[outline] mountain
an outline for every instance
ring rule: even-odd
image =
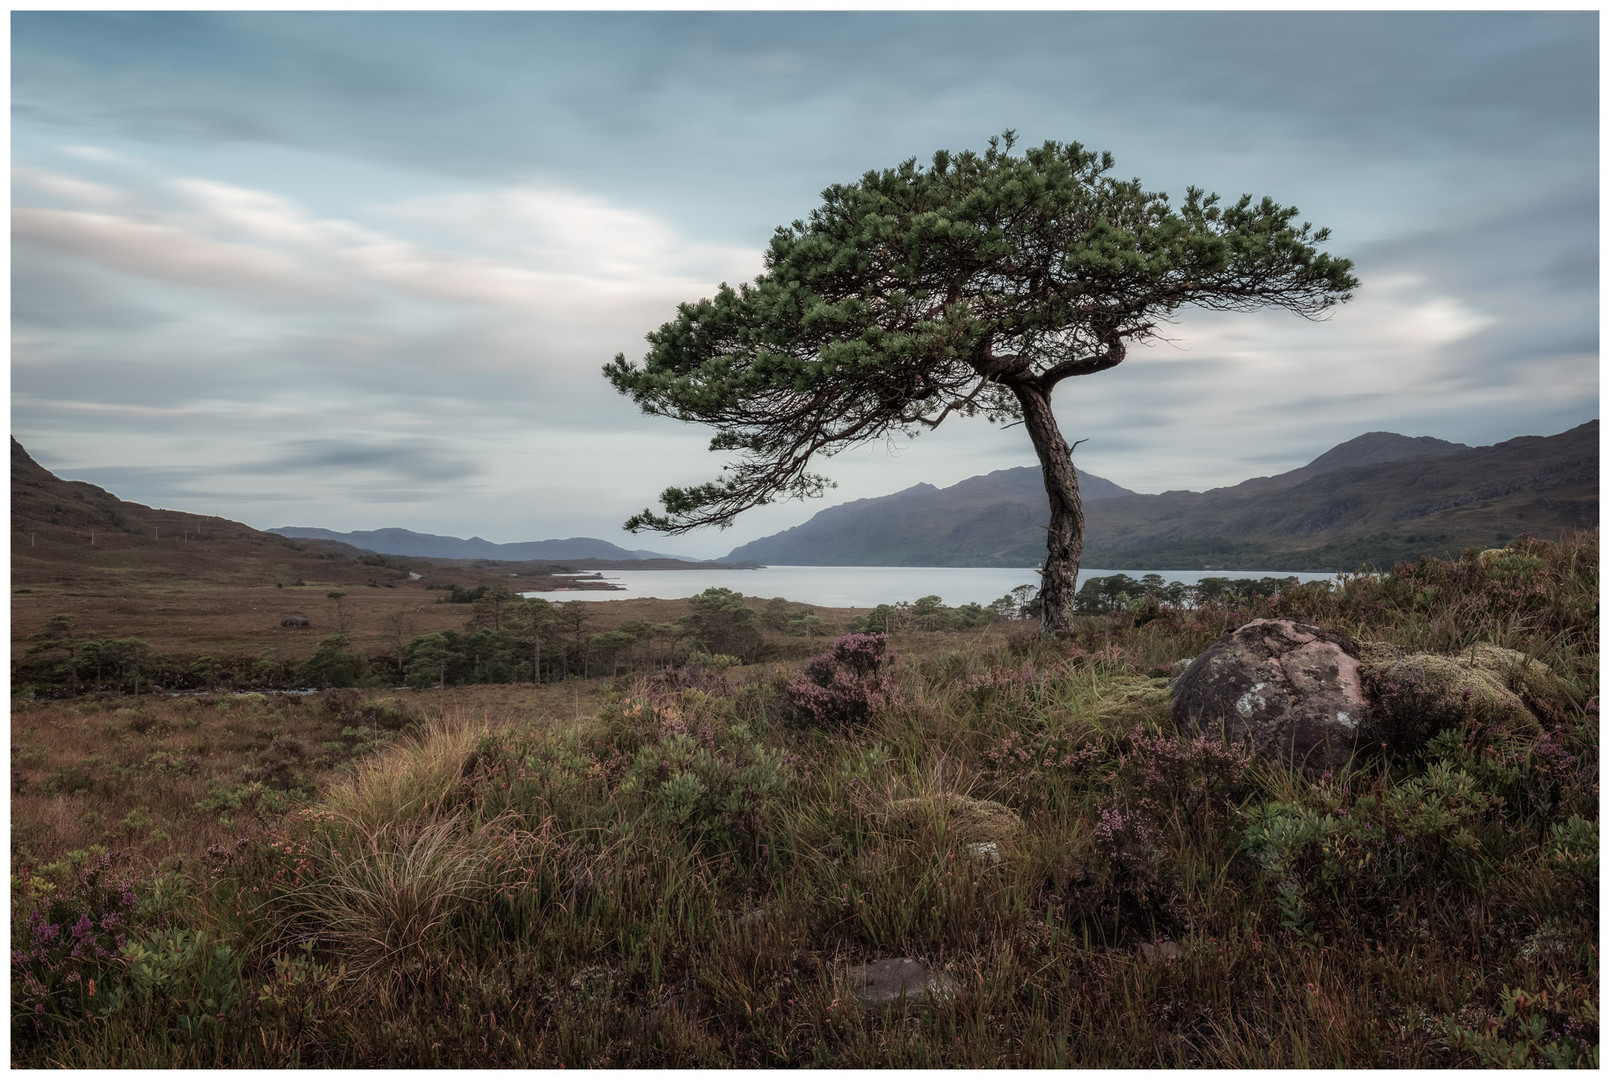
[[[267,586],[307,579],[342,585],[361,585],[373,580],[380,571],[357,560],[360,552],[328,543],[304,544],[224,518],[156,508],[123,500],[93,484],[61,479],[37,463],[14,437],[11,441],[12,580],[14,592],[36,592],[59,596],[92,596],[102,589],[119,596],[125,582]]]
[[[1087,524],[1084,566],[1108,569],[1238,569],[1343,571],[1502,542],[1523,531],[1545,537],[1598,525],[1598,421],[1592,421],[1557,436],[1523,437],[1485,448],[1374,431],[1337,446],[1299,469],[1204,492],[1172,491],[1154,495],[1137,494],[1087,474],[1081,478]],[[941,490],[925,484],[889,496],[830,507],[799,527],[740,546],[729,557],[779,564],[1031,566],[1043,561],[1048,508],[1036,467],[990,473]]]
[[[1029,565],[1038,560],[1010,554],[1024,535],[1038,535],[1043,549],[1043,528],[1048,520],[1048,503],[1038,467],[1019,467],[973,477],[941,490],[924,482],[889,496],[855,501],[825,509],[800,526],[735,548],[726,558],[785,565],[863,565],[952,566]],[[1087,504],[1135,494],[1090,473],[1080,477],[1082,497]]]
[[[343,533],[312,527],[280,527],[268,531],[285,537],[336,541],[380,554],[458,559],[486,559],[502,561],[563,560],[597,559],[613,561],[675,558],[650,551],[625,549],[608,542],[591,538],[577,538],[508,543],[494,543],[475,536],[467,539],[414,532],[406,529],[394,528]]]

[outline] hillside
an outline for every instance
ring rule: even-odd
[[[339,545],[301,543],[219,517],[149,507],[124,500],[90,483],[62,480],[35,462],[14,437],[11,441],[12,588],[48,581],[64,584],[109,584],[136,575],[144,582],[175,581],[268,586],[313,577],[339,584],[362,584],[375,576],[377,568],[356,562],[357,550]]]
[[[726,559],[785,565],[859,565],[960,566],[1029,565],[1039,560],[1012,554],[1024,536],[1038,535],[1043,548],[1043,527],[1048,518],[1047,502],[1038,467],[1020,467],[973,477],[943,489],[923,483],[888,496],[854,501],[825,509],[800,526],[735,548]],[[1087,504],[1135,494],[1090,473],[1080,477],[1081,492]]]
[[[278,535],[300,539],[317,539],[335,541],[380,554],[433,558],[490,560],[523,562],[537,560],[569,561],[574,560],[632,561],[673,557],[646,550],[627,550],[607,541],[583,537],[508,543],[495,543],[478,537],[464,538],[421,533],[396,527],[343,533],[321,528],[287,526],[268,530]]]
[[[1485,448],[1374,431],[1339,445],[1299,469],[1205,492],[1173,491],[1155,495],[1136,494],[1088,473],[1082,478],[1088,523],[1084,565],[1109,569],[1243,569],[1340,571],[1496,543],[1523,532],[1547,537],[1598,524],[1598,421],[1592,421],[1557,436],[1519,438]],[[736,548],[728,558],[797,565],[1034,565],[1043,559],[1047,505],[1035,467],[978,476],[942,490],[924,484],[892,495],[829,507],[801,526]]]
[[[304,660],[324,635],[344,630],[358,648],[373,651],[394,647],[402,626],[421,632],[462,627],[465,607],[441,602],[451,586],[505,585],[515,589],[548,589],[560,584],[543,564],[455,564],[367,553],[334,541],[289,539],[223,518],[155,508],[124,500],[92,484],[62,479],[41,467],[14,438],[11,444],[11,630],[14,661],[29,654],[29,637],[54,618],[67,617],[81,640],[137,638],[164,654],[217,657],[244,656],[275,664]],[[286,629],[280,621],[289,615],[307,618],[307,629]],[[567,579],[566,588],[595,588],[600,586]]]

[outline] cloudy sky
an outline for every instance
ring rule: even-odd
[[[1121,368],[1061,386],[1056,411],[1084,469],[1136,490],[1199,489],[1296,468],[1342,440],[1376,429],[1484,445],[1525,434],[1553,434],[1598,416],[1598,14],[797,13],[17,13],[12,13],[12,432],[45,467],[143,503],[235,518],[258,527],[401,528],[506,541],[585,535],[701,558],[800,522],[828,504],[1035,462],[1023,431],[957,421],[902,446],[873,445],[821,463],[840,486],[820,502],[760,508],[725,532],[631,537],[618,526],[665,487],[714,477],[708,430],[640,415],[598,372],[615,353],[641,358],[644,334],[673,316],[676,304],[754,276],[773,228],[809,214],[824,187],[940,149],[982,149],[990,135],[1014,127],[1022,143],[1074,141],[1115,154],[1118,172],[1179,197],[1192,183],[1228,197],[1268,194],[1333,232],[1326,250],[1353,259],[1363,288],[1326,322],[1281,315],[1183,315],[1165,343],[1133,351]]]

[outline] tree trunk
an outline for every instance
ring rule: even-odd
[[[1077,580],[1083,546],[1085,525],[1076,472],[1071,459],[1071,450],[1059,430],[1050,403],[1049,392],[1032,386],[1018,385],[1011,387],[1022,408],[1026,428],[1039,459],[1050,506],[1046,559],[1041,574],[1041,636],[1052,636],[1072,630]]]

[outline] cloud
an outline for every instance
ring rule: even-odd
[[[13,213],[13,239],[132,274],[197,288],[230,290],[279,301],[287,297],[329,304],[353,302],[362,288],[404,299],[499,309],[567,324],[650,307],[668,310],[677,300],[713,292],[717,277],[749,277],[759,269],[759,253],[681,239],[670,226],[650,216],[583,193],[533,186],[446,194],[401,201],[377,211],[385,218],[442,237],[443,245],[432,246],[353,221],[321,217],[283,195],[204,179],[180,177],[167,186],[184,200],[182,206],[129,205],[123,214],[20,206]],[[135,202],[133,192],[87,183],[81,193],[107,204]],[[44,182],[64,192],[79,183],[72,177],[50,176]]]
[[[139,222],[109,214],[21,207],[12,212],[12,235],[14,242],[34,244],[138,276],[152,277],[195,288],[231,290],[258,295],[321,302],[340,290],[339,283],[320,276],[281,252],[237,244],[224,243],[168,226]]]
[[[311,439],[291,441],[282,445],[273,457],[237,467],[238,472],[280,475],[292,473],[329,472],[344,476],[354,472],[385,475],[397,479],[429,484],[463,480],[478,473],[481,469],[463,450],[440,440]]]
[[[461,192],[399,201],[384,209],[398,218],[451,228],[456,234],[519,259],[595,281],[658,287],[682,284],[683,275],[740,271],[747,278],[761,269],[758,251],[692,240],[678,235],[668,224],[641,211],[611,203],[595,195],[551,186],[525,184],[481,192]]]
[[[114,205],[121,200],[121,193],[110,186],[48,170],[14,164],[11,174],[14,196],[18,190],[29,191],[50,198],[105,207]]]

